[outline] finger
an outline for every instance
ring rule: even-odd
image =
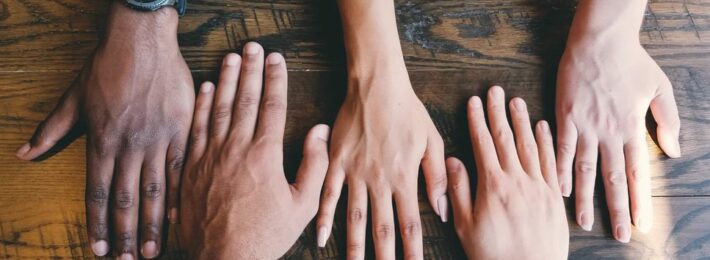
[[[565,119],[558,115],[557,120],[557,176],[559,184],[559,188],[563,196],[568,197],[570,196],[572,188],[572,169],[574,158],[577,148],[577,138],[578,134],[576,128],[570,120]]]
[[[161,244],[161,237],[165,208],[165,191],[166,187],[165,164],[166,153],[164,149],[160,149],[152,153],[147,153],[142,169],[141,177],[140,210],[140,221],[141,255],[146,258],[153,258],[159,255]]]
[[[597,168],[598,143],[595,138],[584,136],[580,136],[577,147],[575,166],[575,172],[576,176],[575,181],[575,194],[577,217],[577,223],[585,230],[590,231],[594,221],[594,211],[593,204],[594,188]]]
[[[680,123],[677,107],[670,82],[666,79],[666,83],[661,87],[658,95],[651,101],[651,110],[655,120],[658,124],[657,129],[658,140],[660,146],[669,157],[676,158],[681,156],[681,152],[679,143]]]
[[[613,231],[615,237],[619,242],[629,242],[631,235],[629,205],[627,179],[625,169],[624,157],[622,144],[611,141],[607,143],[602,143],[600,147],[601,161],[607,204],[610,214]]]
[[[210,82],[205,82],[200,86],[200,91],[195,104],[195,109],[190,137],[190,148],[187,165],[192,165],[202,157],[207,145],[209,126],[209,119],[214,96],[214,85]]]
[[[531,127],[528,111],[525,102],[520,98],[513,98],[510,103],[511,118],[514,130],[515,140],[518,155],[522,166],[526,173],[533,177],[541,177],[540,163],[537,146]]]
[[[299,168],[295,183],[293,185],[299,199],[303,202],[302,204],[312,206],[313,212],[310,216],[314,216],[318,208],[318,201],[327,171],[329,163],[328,150],[328,141],[330,133],[330,128],[326,125],[321,124],[312,128],[308,134],[304,143],[303,160]]]
[[[31,160],[43,154],[56,145],[58,141],[68,134],[73,127],[78,122],[80,114],[78,98],[73,86],[64,93],[59,102],[52,112],[48,115],[46,119],[38,125],[30,141],[21,146],[16,152],[16,158],[24,160]]]
[[[424,157],[421,163],[426,183],[427,193],[430,204],[437,215],[439,215],[442,222],[447,222],[448,214],[448,201],[446,195],[447,179],[446,175],[445,154],[444,143],[434,126],[434,132],[430,133]]]
[[[416,186],[414,186],[409,190],[405,189],[399,190],[394,193],[394,197],[396,205],[400,231],[403,248],[403,259],[424,259],[423,254],[423,245],[422,230],[418,200],[416,196],[412,196],[417,194]]]
[[[364,183],[351,183],[350,182],[348,192],[347,229],[347,259],[364,259],[366,235],[367,215],[367,191]]]
[[[333,163],[339,161],[337,160],[331,159],[325,179],[323,191],[321,197],[318,215],[316,223],[317,227],[317,243],[319,247],[325,247],[327,241],[330,235],[332,229],[333,221],[338,200],[339,200],[345,175],[339,163]]]
[[[375,249],[376,259],[395,259],[395,238],[394,217],[392,201],[392,192],[388,189],[377,190],[371,189],[370,192],[370,198],[372,213],[372,231]]]
[[[628,180],[631,209],[631,214],[633,218],[633,222],[639,231],[646,233],[650,231],[653,221],[651,194],[651,182],[649,164],[649,158],[646,140],[644,139],[644,135],[640,135],[625,145],[624,150],[626,171]]]
[[[101,152],[101,145],[96,144],[93,138],[88,138],[86,158],[87,158],[86,190],[85,197],[88,235],[92,250],[97,256],[104,256],[109,252],[108,208],[109,192],[112,185],[112,180],[114,165],[114,159],[113,154],[109,153]]]
[[[167,151],[167,157],[163,157],[164,159],[166,169],[168,186],[167,201],[168,217],[171,223],[174,224],[179,222],[178,216],[179,216],[178,208],[179,204],[179,192],[182,173],[184,169],[186,148],[187,132],[180,131],[175,134],[172,139]]]
[[[114,253],[122,259],[136,259],[137,253],[137,245],[138,215],[139,211],[137,198],[139,194],[141,165],[142,161],[142,155],[134,151],[130,151],[122,156],[120,156],[115,168],[115,175],[113,189],[113,222],[114,232],[113,243]]]
[[[495,146],[485,121],[482,103],[479,97],[475,96],[470,98],[468,104],[468,125],[473,147],[473,152],[479,177],[485,177],[485,173],[495,172],[500,170],[500,167],[498,157],[496,153],[490,152],[495,150]]]
[[[231,53],[224,58],[220,74],[219,82],[216,91],[216,96],[213,105],[210,132],[211,137],[210,141],[218,144],[222,144],[231,122],[231,118],[234,100],[237,89],[237,83],[240,73],[241,56]]]
[[[253,137],[255,129],[262,90],[262,86],[264,65],[263,49],[260,45],[254,42],[250,42],[245,45],[243,52],[244,57],[241,69],[241,73],[239,81],[239,88],[235,105],[232,135],[240,142],[250,142]]]
[[[498,86],[494,86],[489,90],[487,99],[488,115],[491,132],[500,164],[503,170],[508,171],[516,169],[520,169],[520,165],[515,146],[513,135],[506,116],[505,95],[503,89]]]
[[[257,139],[265,139],[269,140],[275,144],[282,145],[286,119],[287,99],[287,73],[285,61],[281,55],[277,53],[271,53],[267,59],[266,78],[264,93],[259,114],[257,134]]]
[[[542,175],[549,187],[559,195],[560,191],[558,183],[554,149],[551,133],[548,123],[542,120],[537,123],[536,130],[536,141],[539,153],[539,162]]]
[[[449,157],[446,162],[447,166],[449,195],[451,196],[454,215],[454,221],[456,226],[460,226],[466,223],[470,223],[471,218],[473,211],[473,205],[469,178],[467,170],[461,161],[454,157]]]

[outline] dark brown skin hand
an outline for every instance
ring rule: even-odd
[[[152,13],[137,12],[115,2],[111,8],[105,37],[75,82],[64,94],[55,109],[38,127],[30,142],[18,149],[17,158],[30,161],[48,151],[78,123],[86,125],[87,143],[87,169],[86,202],[88,235],[94,254],[102,256],[112,250],[115,256],[125,259],[136,259],[140,248],[143,257],[150,258],[157,256],[161,249],[161,234],[166,211],[170,213],[172,222],[176,222],[179,181],[194,103],[194,91],[190,71],[180,53],[177,41],[177,12],[172,8],[164,8]]]
[[[243,58],[236,54],[230,54],[225,57],[217,87],[208,82],[202,84],[196,104],[188,157],[181,195],[180,245],[187,250],[188,259],[276,259],[284,254],[295,242],[317,212],[320,193],[329,163],[327,145],[329,129],[326,125],[315,126],[307,136],[304,145],[304,156],[294,184],[289,184],[284,174],[283,163],[283,139],[286,120],[287,94],[287,76],[286,63],[280,54],[272,53],[264,61],[264,50],[254,42],[245,45]]]

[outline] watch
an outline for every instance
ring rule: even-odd
[[[185,12],[187,3],[186,4],[186,0],[124,0],[125,4],[131,8],[136,10],[143,11],[155,11],[165,6],[171,6],[175,7],[179,15],[183,16]]]

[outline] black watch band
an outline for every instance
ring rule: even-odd
[[[186,10],[187,0],[122,0],[126,5],[133,9],[141,11],[155,11],[163,7],[168,6],[173,6],[178,12],[179,16],[183,16]]]

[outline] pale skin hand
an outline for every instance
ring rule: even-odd
[[[111,250],[123,259],[137,258],[139,248],[143,257],[150,258],[157,256],[161,249],[163,223],[167,206],[173,222],[177,221],[177,194],[194,102],[194,92],[191,74],[179,50],[177,39],[177,12],[172,8],[164,8],[150,14],[134,11],[115,1],[111,8],[105,37],[75,82],[64,94],[55,109],[37,129],[31,141],[17,150],[17,158],[30,161],[48,151],[80,121],[87,127],[87,170],[86,201],[88,237],[95,255],[104,256]]]
[[[347,97],[339,113],[333,130],[330,154],[331,161],[327,176],[316,225],[318,232],[318,245],[324,247],[332,228],[335,208],[344,183],[348,185],[347,234],[347,259],[364,259],[369,204],[372,210],[372,231],[377,259],[395,259],[395,224],[393,202],[396,206],[405,259],[423,259],[421,223],[417,195],[418,173],[420,164],[424,172],[429,200],[435,212],[445,221],[447,216],[446,177],[443,141],[422,103],[413,92],[402,57],[395,21],[393,1],[376,0],[340,0],[339,4],[343,21],[348,61],[349,84]]]
[[[576,220],[584,230],[591,230],[594,221],[593,208],[594,187],[597,170],[597,160],[601,158],[601,175],[605,187],[607,203],[611,218],[612,233],[618,241],[627,242],[631,239],[631,219],[639,231],[648,232],[653,222],[648,151],[646,139],[645,118],[649,106],[658,125],[657,132],[660,146],[667,155],[674,158],[680,156],[679,136],[680,122],[671,84],[668,78],[639,43],[638,32],[645,7],[646,0],[619,1],[611,0],[581,0],[570,33],[566,50],[559,67],[556,103],[557,125],[557,162],[559,185],[564,196],[569,196],[572,189],[572,172],[575,172]]]
[[[467,107],[469,128],[476,165],[477,183],[475,203],[472,199],[469,176],[462,162],[455,158],[448,158],[447,164],[449,192],[452,202],[455,227],[464,249],[469,259],[566,259],[569,245],[569,233],[564,206],[557,182],[553,144],[548,124],[544,121],[538,122],[534,136],[526,106],[522,99],[514,98],[510,103],[511,119],[514,131],[511,130],[506,117],[504,92],[500,87],[492,87],[488,94],[487,111],[490,131],[486,124],[483,106],[480,98],[475,96],[470,99]]]
[[[188,156],[181,194],[181,220],[179,237],[182,245],[188,251],[189,259],[276,259],[284,254],[294,243],[317,212],[319,196],[328,166],[327,141],[330,129],[325,125],[318,125],[309,132],[304,145],[304,156],[294,184],[289,184],[284,174],[283,161],[283,137],[286,120],[287,84],[286,63],[280,54],[272,53],[264,61],[264,50],[257,44],[252,42],[245,46],[243,59],[235,53],[225,56],[218,86],[208,82],[202,84],[196,104]]]

